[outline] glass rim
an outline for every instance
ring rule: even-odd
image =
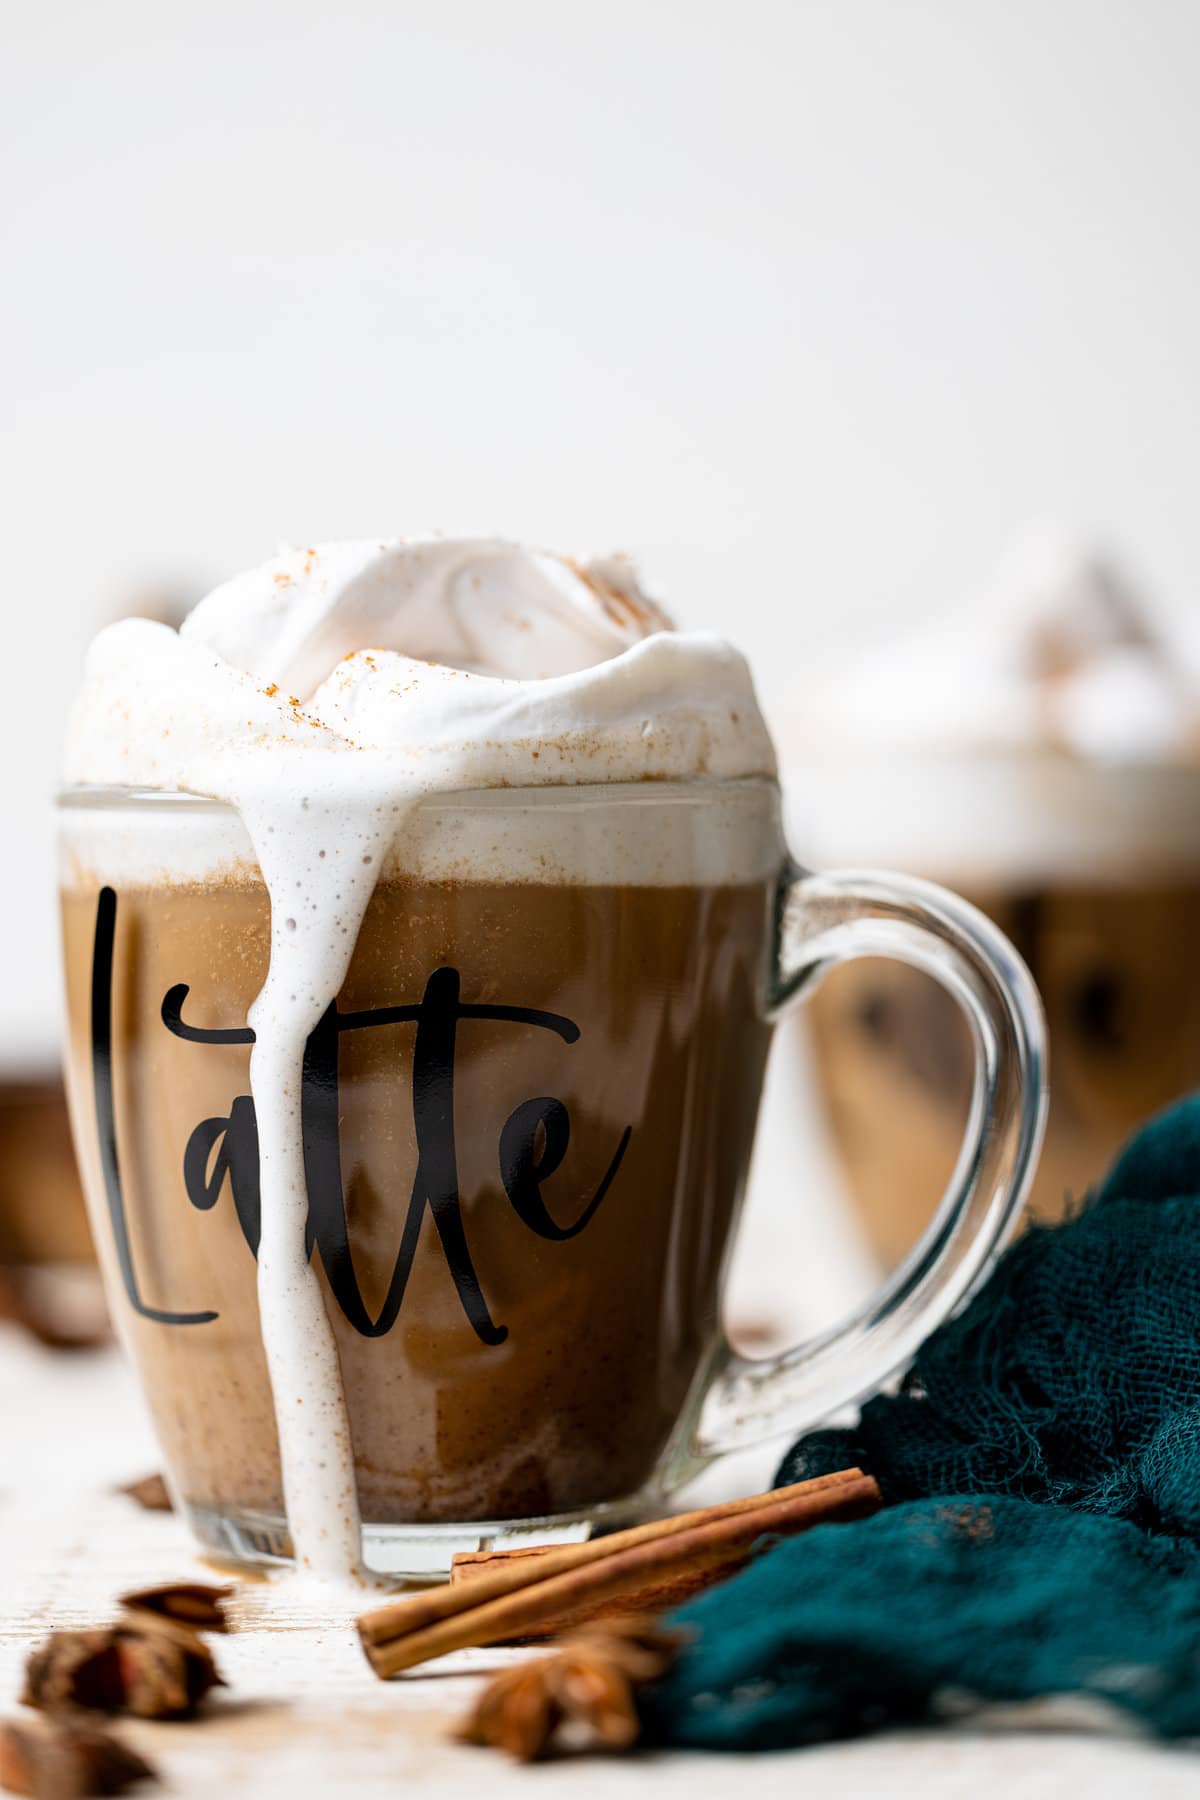
[[[646,804],[688,801],[699,804],[719,793],[724,797],[740,795],[747,799],[779,794],[780,786],[777,776],[762,773],[744,776],[700,776],[685,780],[646,778],[633,781],[490,786],[427,790],[414,796],[415,803],[465,808],[478,805],[539,806],[594,803],[601,798]],[[235,802],[182,789],[106,784],[74,784],[60,787],[53,798],[56,810],[136,810],[160,808],[169,812],[210,811],[237,813]]]

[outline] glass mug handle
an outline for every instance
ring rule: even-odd
[[[873,1389],[910,1359],[923,1339],[963,1301],[984,1276],[1016,1223],[1036,1166],[1046,1115],[1046,1043],[1041,1003],[1031,976],[1012,944],[976,908],[932,883],[889,874],[853,871],[810,874],[791,866],[784,874],[778,901],[775,963],[768,1003],[773,1018],[843,961],[865,957],[894,958],[932,975],[954,996],[967,1016],[974,1048],[974,1076],[968,1120],[958,1162],[935,1215],[908,1257],[861,1309],[836,1329],[775,1356],[749,1360],[720,1344],[691,1445],[691,1471],[783,1431],[802,1432]]]

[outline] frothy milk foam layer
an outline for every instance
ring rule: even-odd
[[[260,1142],[262,1217],[258,1264],[259,1310],[278,1426],[286,1507],[297,1565],[331,1581],[361,1576],[361,1528],[345,1399],[333,1335],[305,1245],[307,1197],[299,1116],[304,1045],[344,980],[364,913],[382,868],[429,857],[431,799],[463,790],[772,776],[775,759],[744,658],[717,636],[675,633],[620,559],[581,566],[497,540],[341,544],[291,552],[220,587],[199,604],[180,631],[134,619],[109,627],[92,645],[68,733],[64,773],[68,784],[183,790],[235,806],[272,901],[269,975],[249,1015],[256,1035],[250,1069]],[[459,834],[458,869],[495,875],[494,842]],[[220,825],[201,835],[219,868],[232,848]],[[739,873],[737,831],[729,830],[730,874]],[[646,862],[662,869],[663,847],[646,843]]]

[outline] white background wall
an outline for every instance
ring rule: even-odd
[[[1050,519],[1094,526],[1123,550],[1165,607],[1196,605],[1200,444],[1200,4],[1195,0],[348,0],[316,6],[301,0],[4,0],[0,8],[0,468],[7,675],[0,733],[10,864],[1,918],[0,1043],[49,1029],[54,935],[45,813],[63,715],[84,642],[99,620],[162,583],[196,589],[287,539],[490,526],[566,548],[634,547],[686,621],[727,628],[757,659],[767,700],[777,702],[812,646],[871,635],[970,595],[1017,532]]]

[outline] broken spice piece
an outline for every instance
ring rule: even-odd
[[[218,1586],[196,1583],[175,1583],[124,1593],[119,1598],[119,1604],[129,1611],[150,1613],[189,1626],[198,1631],[228,1632],[229,1626],[224,1611],[224,1602],[232,1596],[235,1590],[231,1584]]]
[[[118,1487],[116,1491],[133,1500],[145,1510],[154,1511],[173,1511],[173,1506],[163,1476],[157,1472]]]
[[[0,1787],[12,1794],[32,1796],[34,1800],[81,1800],[85,1796],[118,1795],[140,1782],[158,1779],[154,1768],[114,1735],[79,1721],[59,1721],[34,1726],[9,1722],[0,1725]]]
[[[682,1634],[663,1629],[654,1618],[632,1617],[596,1625],[564,1637],[554,1653],[501,1671],[488,1682],[457,1734],[462,1742],[500,1749],[525,1762],[538,1760],[565,1738],[573,1748],[629,1749],[641,1734],[635,1698],[638,1689],[664,1676],[682,1644]]]
[[[50,1713],[74,1706],[147,1718],[189,1718],[211,1689],[224,1683],[201,1632],[227,1630],[222,1604],[230,1589],[178,1583],[122,1597],[126,1610],[114,1625],[89,1630],[54,1632],[28,1656],[23,1703]]]

